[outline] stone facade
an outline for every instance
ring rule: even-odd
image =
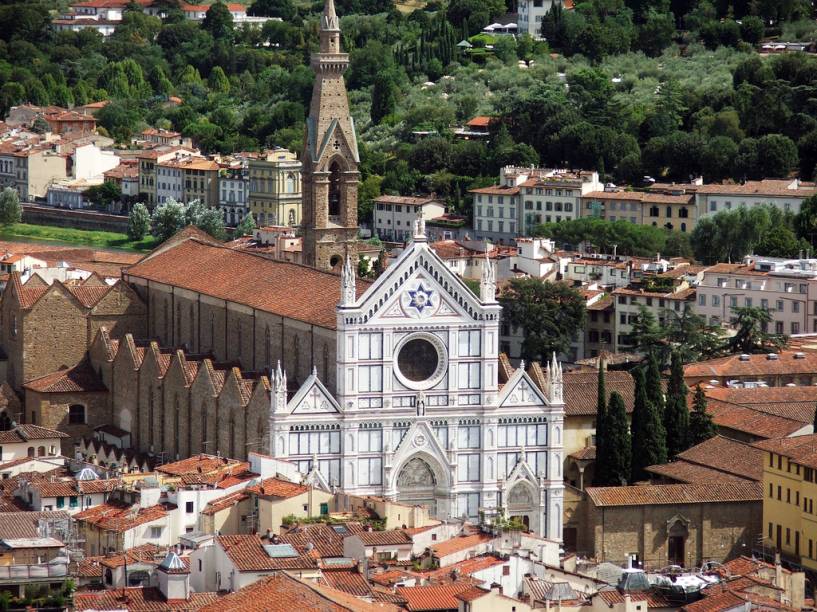
[[[312,67],[316,74],[307,126],[303,162],[303,254],[305,263],[320,269],[340,269],[344,260],[350,258],[356,262],[358,225],[357,212],[359,154],[353,120],[350,113],[343,75],[349,64],[349,55],[341,52],[339,20],[335,12],[333,0],[327,0],[321,20],[320,33],[320,51],[312,56]]]
[[[137,343],[130,334],[119,340],[113,340],[103,331],[97,337],[90,351],[91,364],[109,389],[105,399],[109,421],[132,434],[134,448],[163,456],[167,461],[204,452],[245,459],[249,451],[267,452],[268,413],[270,400],[269,381],[266,376],[245,375],[239,368],[217,363],[210,359],[187,354],[181,350],[161,349],[156,342]]]
[[[132,289],[120,281],[111,286],[95,274],[78,284],[64,284],[56,280],[50,285],[34,274],[26,283],[22,283],[18,274],[14,272],[0,299],[0,343],[6,355],[6,379],[16,390],[20,390],[25,382],[52,372],[63,366],[73,366],[82,359],[98,330],[105,326],[113,337],[119,337],[127,331],[144,336],[145,305]]]

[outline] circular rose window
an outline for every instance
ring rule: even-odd
[[[424,333],[417,333],[406,337],[398,346],[396,352],[396,366],[395,371],[399,379],[403,384],[412,389],[427,389],[439,382],[446,370],[445,348],[440,340],[432,334]]]

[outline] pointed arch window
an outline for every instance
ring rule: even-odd
[[[329,217],[340,217],[341,197],[341,169],[338,162],[333,162],[330,167],[328,213]]]

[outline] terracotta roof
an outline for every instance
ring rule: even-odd
[[[18,424],[15,428],[8,430],[0,431],[0,444],[5,444],[24,443],[33,440],[68,438],[68,435],[59,431],[29,424]]]
[[[817,372],[817,352],[804,352],[802,358],[795,358],[796,351],[781,351],[776,359],[768,359],[767,354],[754,354],[742,359],[740,355],[733,355],[690,364],[685,367],[684,375],[688,378],[710,378],[725,377],[729,378],[744,377],[757,377],[761,378],[765,375],[787,375],[810,374]]]
[[[101,557],[87,557],[89,558],[80,559],[75,566],[74,572],[78,577],[92,578],[97,577],[101,578],[103,574],[103,569],[100,563]]]
[[[329,570],[325,568],[322,571],[322,578],[326,584],[333,588],[346,592],[359,597],[366,597],[371,595],[371,587],[364,576],[359,572],[357,568],[351,569]]]
[[[799,386],[789,387],[732,388],[704,388],[707,397],[742,405],[752,409],[807,423],[813,423],[815,403],[817,403],[817,386]]]
[[[405,572],[400,570],[388,570],[370,576],[369,580],[374,583],[388,587],[391,587],[398,583],[411,578],[411,576]]]
[[[627,295],[637,297],[650,297],[669,300],[689,300],[694,299],[696,289],[692,287],[672,292],[651,292],[626,288],[617,288],[611,293],[615,296],[622,295]]]
[[[696,187],[698,193],[710,195],[752,195],[786,197],[793,198],[799,197],[804,199],[817,193],[813,183],[801,183],[800,189],[789,189],[788,185],[793,183],[794,179],[766,179],[757,181],[747,181],[742,184],[707,184]]]
[[[761,481],[763,473],[763,452],[748,444],[720,436],[716,436],[684,451],[678,455],[678,459],[703,466],[751,480]]]
[[[747,480],[736,475],[727,473],[700,465],[680,460],[676,460],[671,463],[648,466],[645,470],[660,477],[682,483],[688,483],[727,482],[731,481],[744,482]]]
[[[757,448],[780,455],[784,456],[803,466],[817,468],[817,434],[812,434],[786,438],[781,438],[764,440],[756,442],[752,445]]]
[[[518,195],[521,189],[517,186],[512,187],[501,185],[490,186],[481,188],[469,189],[469,193],[493,195]]]
[[[491,555],[481,555],[470,559],[466,559],[450,565],[434,570],[427,572],[422,572],[424,577],[435,582],[442,581],[446,582],[452,579],[454,571],[460,576],[469,576],[474,573],[505,563],[503,560]]]
[[[709,399],[707,403],[707,410],[718,427],[746,433],[756,438],[778,438],[788,436],[801,430],[806,425],[802,422],[777,416],[737,405],[713,399]],[[692,405],[690,400],[687,404]]]
[[[585,490],[594,506],[626,506],[688,504],[725,502],[759,502],[762,498],[762,488],[759,482],[741,482],[693,484],[649,485],[623,486],[619,487],[590,487]]]
[[[742,576],[752,574],[761,569],[776,570],[773,564],[757,559],[745,556],[741,556],[726,562],[718,568],[724,573],[734,576]],[[790,569],[782,568],[783,574],[791,574]]]
[[[565,416],[595,416],[597,408],[598,372],[566,372],[563,374],[564,388]],[[608,370],[605,374],[606,389],[608,393],[618,392],[624,400],[627,412],[631,413],[633,409],[634,397],[634,382],[631,374],[624,371],[614,371]]]
[[[455,595],[456,598],[462,601],[466,602],[470,602],[480,598],[490,593],[490,590],[485,589],[477,586],[473,586],[467,590],[461,592]]]
[[[49,374],[30,380],[23,384],[24,388],[41,393],[66,393],[99,392],[107,391],[106,387],[86,359],[71,368],[62,368]]]
[[[442,204],[443,202],[435,196],[416,197],[388,195],[381,195],[374,199],[374,202],[390,204],[411,205],[415,206],[435,202]]]
[[[108,502],[89,508],[74,515],[74,519],[93,525],[102,530],[120,533],[141,525],[163,518],[168,514],[168,507],[174,507],[160,504],[144,508],[133,510],[134,506],[122,502],[109,500]]]
[[[467,121],[466,125],[470,127],[487,127],[497,119],[487,116],[477,116]]]
[[[406,600],[406,608],[411,612],[445,610],[457,610],[459,606],[458,594],[471,589],[473,585],[469,582],[453,582],[447,584],[427,586],[407,587],[397,587],[397,594]]]
[[[100,557],[100,562],[103,566],[113,568],[121,567],[127,564],[140,563],[160,563],[165,551],[164,549],[154,544],[147,543],[128,549],[126,553],[117,555]]]
[[[38,491],[41,497],[65,497],[76,496],[82,494],[89,494],[109,492],[115,489],[121,482],[117,479],[105,479],[85,481],[79,481],[73,478],[68,479],[51,481],[40,481],[31,483],[30,487]]]
[[[249,495],[243,491],[238,491],[210,501],[201,512],[202,515],[212,515],[225,509],[230,508],[245,500],[249,499]]]
[[[61,511],[46,511],[44,512],[11,512],[3,513],[0,519],[0,539],[10,539],[33,538],[41,537],[37,526],[40,520],[49,522],[58,521],[64,521],[67,523],[71,520],[67,512]]]
[[[254,493],[260,496],[279,498],[284,499],[294,497],[304,493],[310,490],[308,486],[290,482],[283,479],[273,477],[267,479],[256,485],[247,488],[248,492]]]
[[[632,601],[636,602],[643,601],[647,601],[649,608],[666,608],[674,606],[658,593],[630,592],[629,594]],[[623,593],[616,589],[605,589],[600,591],[596,594],[607,603],[609,607],[618,604],[623,604],[625,600]]]
[[[632,201],[653,204],[651,203],[689,205],[694,197],[692,194],[676,195],[653,192],[623,191],[608,192],[604,191],[595,191],[582,195],[583,199]]]
[[[687,612],[717,612],[724,611],[746,606],[747,602],[755,604],[747,607],[750,609],[769,610],[769,609],[790,610],[794,609],[772,599],[744,592],[738,592],[729,590],[725,590],[717,594],[705,597],[691,604],[686,605],[681,609]]]
[[[166,250],[152,253],[141,262],[127,269],[125,273],[128,277],[141,278],[180,287],[216,298],[228,300],[257,309],[330,329],[336,328],[336,306],[340,298],[340,276],[293,263],[272,260],[262,256],[211,244],[193,238],[184,241]],[[356,284],[358,297],[369,287],[370,282],[358,280]]]
[[[74,609],[78,611],[89,610],[121,610],[125,609],[131,612],[140,612],[191,611],[200,610],[212,603],[220,600],[218,593],[191,593],[189,600],[166,600],[159,589],[155,587],[130,587],[123,589],[78,592],[74,596]]]
[[[208,474],[214,472],[220,472],[227,469],[241,467],[245,470],[249,464],[243,463],[236,460],[202,453],[191,457],[170,463],[164,464],[156,468],[156,471],[173,476],[204,474]]]
[[[251,572],[275,570],[306,569],[317,569],[317,554],[298,552],[297,556],[291,557],[270,557],[263,547],[263,543],[258,535],[231,535],[215,537],[217,544],[222,547],[238,571],[242,572],[247,571]]]
[[[569,457],[578,460],[595,460],[596,456],[596,446],[592,445],[583,448],[570,454]]]
[[[347,522],[340,525],[331,526],[325,523],[308,524],[295,526],[279,537],[282,543],[289,543],[302,549],[309,543],[313,544],[319,557],[344,557],[343,541],[346,536],[364,531],[364,526],[358,522]]]
[[[382,546],[408,544],[412,543],[412,538],[399,529],[384,531],[363,531],[356,534],[365,546]]]
[[[470,535],[458,536],[434,545],[432,548],[433,555],[437,557],[441,557],[474,547],[491,541],[495,538],[488,534],[479,532]]]

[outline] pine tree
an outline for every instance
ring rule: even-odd
[[[647,398],[653,405],[662,419],[664,418],[665,400],[661,382],[661,374],[660,367],[657,356],[654,352],[650,352],[648,359],[646,378],[646,384]]]
[[[689,433],[688,437],[690,446],[699,444],[717,435],[716,427],[711,416],[707,411],[707,399],[703,390],[699,384],[695,390],[693,410],[689,418]],[[817,419],[817,412],[815,416]]]
[[[596,445],[596,458],[594,480],[594,484],[599,485],[603,485],[606,481],[605,466],[600,463],[599,459],[605,452],[604,445],[606,436],[604,430],[606,422],[607,410],[606,385],[605,376],[606,365],[600,357],[597,384],[597,405],[595,435]]]
[[[680,453],[688,448],[689,412],[687,404],[687,397],[688,390],[684,382],[683,373],[683,366],[678,352],[673,352],[671,359],[671,373],[668,388],[668,396],[664,414],[664,426],[666,430],[667,449],[668,459],[674,459]]]
[[[645,470],[647,466],[665,463],[667,458],[666,435],[661,419],[652,403],[648,400],[645,375],[641,368],[637,368],[633,374],[635,385],[635,397],[631,428],[632,457],[631,462],[631,481],[635,482],[650,477]]]
[[[618,486],[626,484],[631,474],[631,464],[632,452],[629,428],[624,400],[620,394],[614,391],[610,396],[609,403],[606,410],[604,451],[603,455],[599,455],[597,450],[596,464],[597,468],[602,467],[604,481],[599,483],[606,486]]]

